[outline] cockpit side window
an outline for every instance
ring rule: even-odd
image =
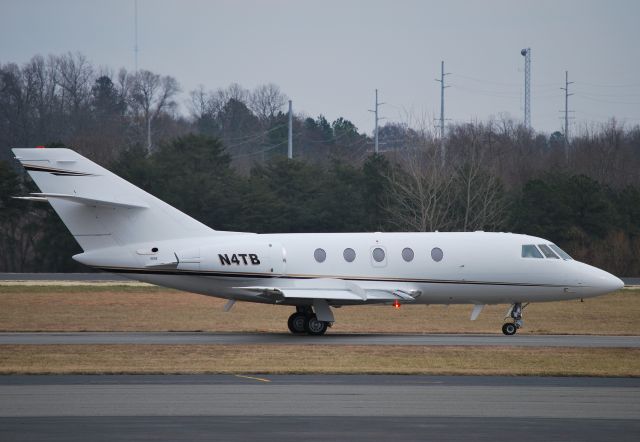
[[[532,244],[528,244],[530,245],[522,245],[522,251],[521,256],[524,258],[543,258],[543,256],[536,246]]]
[[[538,246],[546,258],[559,259],[559,258],[548,246],[543,244],[539,244]]]
[[[549,244],[549,247],[561,257],[562,259],[567,260],[572,260],[571,256],[564,251],[556,245],[554,244]]]

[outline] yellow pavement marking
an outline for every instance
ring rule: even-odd
[[[241,375],[234,375],[237,377],[249,379],[255,380],[263,382],[271,382],[270,380],[262,378],[249,376]]]

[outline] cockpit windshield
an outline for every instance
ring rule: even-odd
[[[559,259],[559,257],[553,252],[549,246],[543,244],[539,244],[538,246],[546,258]]]
[[[522,245],[521,258],[534,258],[543,259],[545,258],[559,260],[560,257],[564,260],[573,260],[570,256],[556,245],[554,244],[526,244]]]
[[[522,245],[522,249],[521,256],[524,258],[543,258],[543,256],[536,246],[532,244],[528,244],[530,245]]]
[[[572,260],[571,256],[564,251],[556,245],[554,244],[549,244],[549,247],[560,256],[563,260]]]

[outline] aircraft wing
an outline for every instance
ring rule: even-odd
[[[414,302],[419,293],[408,291],[390,287],[386,288],[365,289],[349,281],[333,280],[336,282],[344,281],[344,288],[321,288],[322,284],[318,284],[318,287],[285,287],[263,286],[233,287],[236,289],[250,291],[255,293],[262,297],[279,302],[289,299],[320,299],[330,301],[342,302],[369,303],[392,302],[396,301],[407,302]]]

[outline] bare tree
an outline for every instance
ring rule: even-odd
[[[172,77],[155,74],[147,70],[142,70],[134,74],[131,92],[131,100],[133,108],[142,116],[143,121],[146,132],[146,143],[148,152],[151,152],[153,148],[152,139],[152,122],[163,112],[173,109],[176,105],[173,98],[180,90],[178,82]]]
[[[267,84],[256,87],[251,93],[249,97],[249,107],[252,111],[260,120],[265,121],[269,120],[276,116],[288,100],[287,96],[283,94],[278,86],[272,83]]]
[[[208,107],[209,97],[209,93],[206,92],[203,85],[199,85],[196,89],[192,90],[189,94],[190,100],[188,104],[189,109],[193,118],[197,119],[195,120],[201,119],[207,115],[209,111]]]
[[[232,99],[243,103],[247,104],[250,94],[250,92],[237,83],[231,83],[227,88],[223,89],[219,89],[215,92],[219,100],[225,103]]]
[[[461,213],[459,228],[464,231],[499,228],[505,223],[506,205],[504,194],[500,180],[492,171],[487,160],[492,148],[490,138],[485,137],[492,131],[485,131],[483,126],[476,123],[458,126],[456,135],[449,141],[448,148],[453,148],[453,154],[450,159],[455,176],[455,180],[458,205]]]
[[[63,106],[66,106],[74,117],[79,113],[83,104],[86,104],[89,98],[93,77],[93,68],[84,55],[68,53],[57,58],[57,74],[56,79],[63,92],[62,102]]]
[[[401,230],[410,231],[425,231],[448,230],[455,226],[455,219],[452,212],[453,204],[453,179],[450,173],[439,166],[440,162],[435,150],[432,146],[430,149],[425,149],[406,151],[405,162],[404,166],[395,168],[388,178],[388,198],[384,205],[384,210],[387,214],[391,223]]]

